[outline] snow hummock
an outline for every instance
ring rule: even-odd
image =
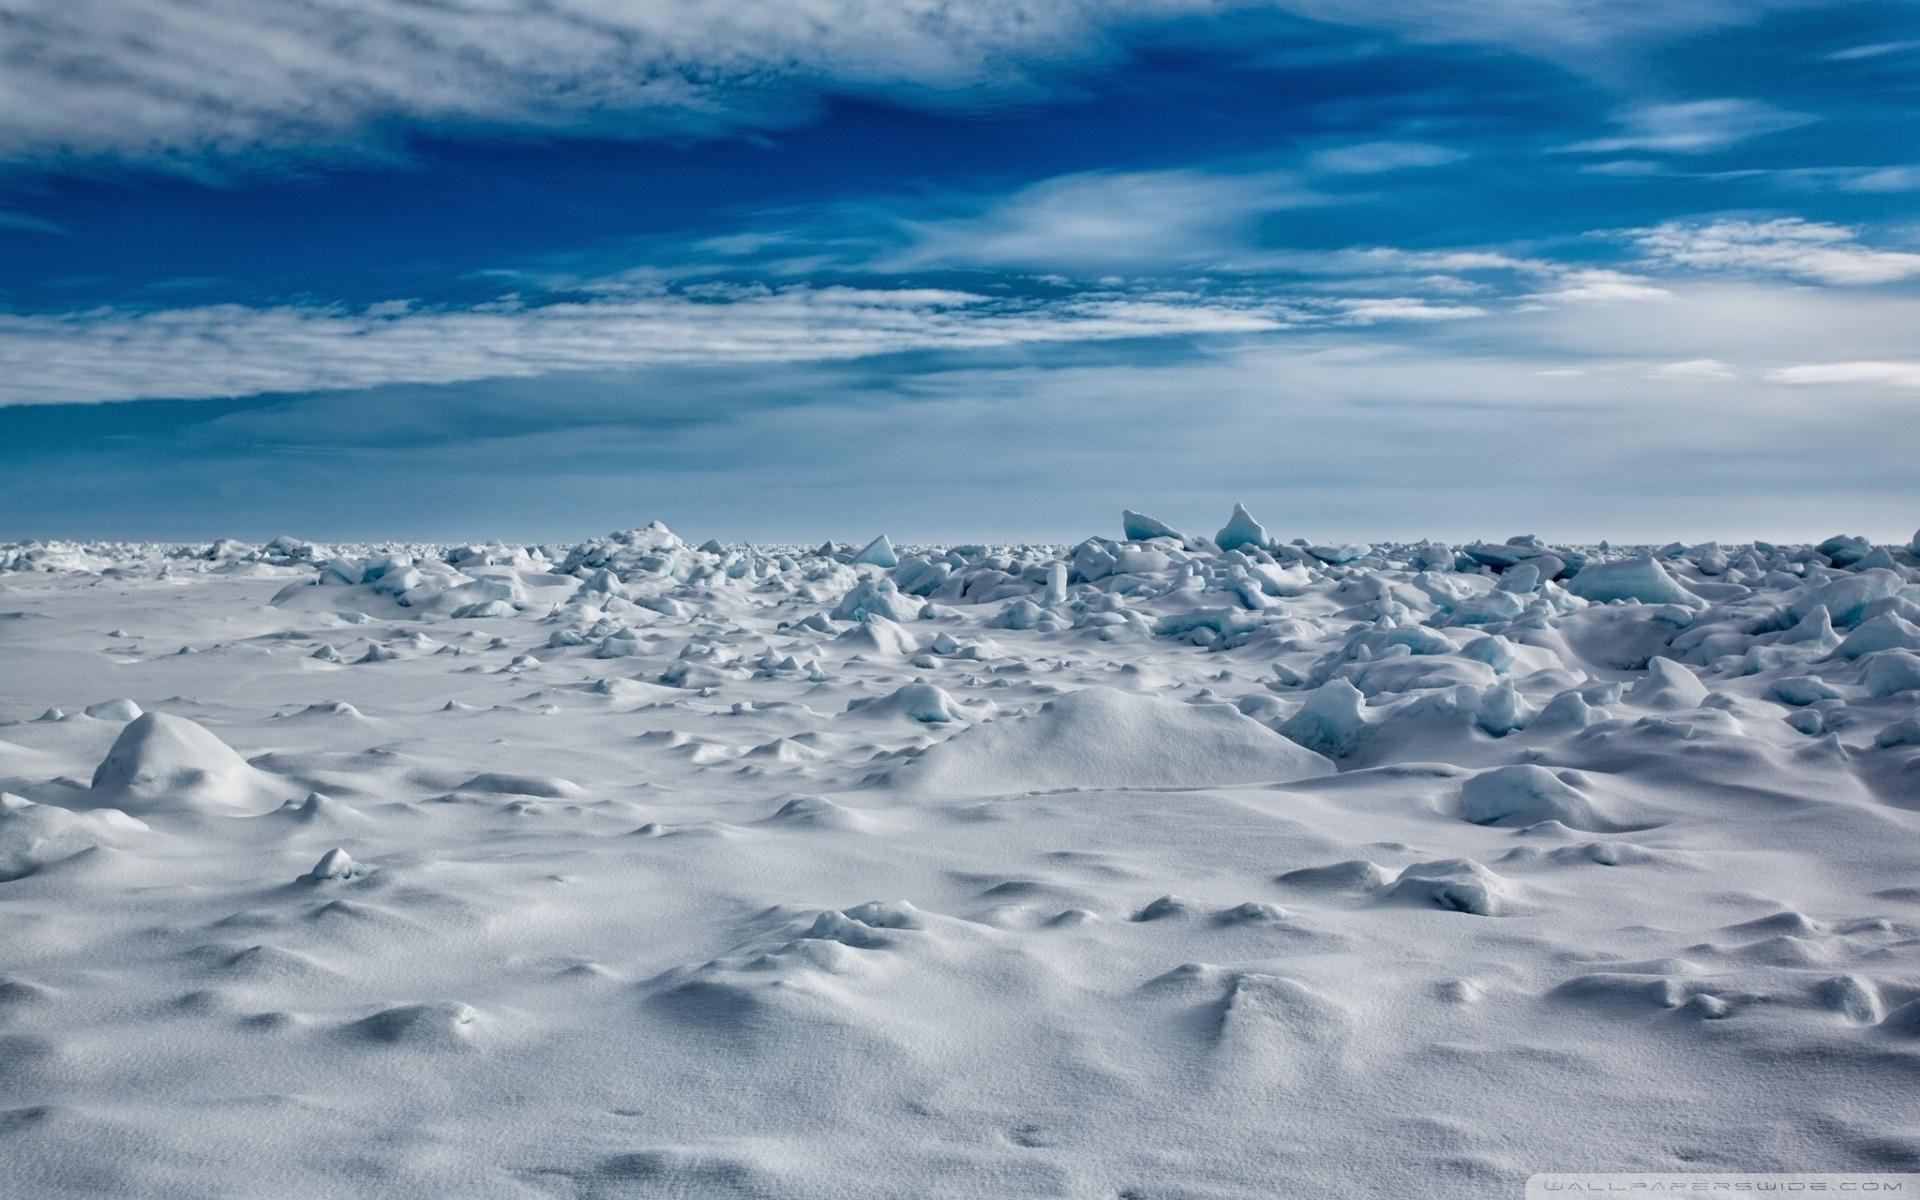
[[[327,851],[303,878],[315,882],[350,879],[364,873],[364,868],[353,860],[343,849],[335,848]]]
[[[1530,824],[1554,820],[1570,828],[1590,831],[1615,829],[1617,825],[1601,817],[1572,772],[1556,773],[1535,764],[1502,766],[1473,776],[1461,789],[1461,814],[1465,820],[1479,824]]]
[[[963,710],[954,697],[938,686],[924,682],[914,682],[902,686],[886,696],[852,701],[846,710],[848,714],[898,717],[925,724],[943,724],[964,718]]]
[[[1102,687],[1087,687],[1043,704],[1036,712],[964,730],[896,773],[895,781],[919,793],[992,794],[1062,788],[1215,786],[1234,783],[1287,782],[1333,771],[1331,762],[1277,735],[1225,705],[1194,705]]]
[[[109,808],[78,813],[49,804],[37,804],[21,796],[0,792],[0,883],[24,877],[49,864],[60,862],[97,846],[123,846],[149,831],[148,826],[123,812]]]
[[[127,724],[93,774],[91,786],[94,802],[137,814],[193,812],[227,815],[255,815],[278,806],[282,789],[269,777],[252,767],[215,735],[190,719],[161,712],[148,712]]]

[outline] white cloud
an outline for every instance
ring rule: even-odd
[[[1640,372],[1649,364],[1713,358],[1749,378],[1764,378],[1768,371],[1796,364],[1906,360],[1912,357],[1912,331],[1920,326],[1920,295],[1808,287],[1781,280],[1708,278],[1670,281],[1671,298],[1659,303],[1633,303],[1601,306],[1543,305],[1529,310],[1491,316],[1473,331],[1478,341],[1532,348],[1534,352],[1579,366],[1614,360]],[[1729,389],[1751,397],[1752,389]]]
[[[1335,174],[1374,174],[1405,169],[1434,167],[1462,161],[1468,156],[1459,150],[1431,143],[1396,141],[1374,141],[1324,149],[1311,155],[1309,163],[1315,170]]]
[[[1662,163],[1643,159],[1619,159],[1586,164],[1579,168],[1581,173],[1622,178],[1644,178],[1662,175],[1667,170]]]
[[[1668,363],[1657,366],[1651,374],[1656,378],[1670,380],[1704,380],[1731,381],[1739,378],[1739,372],[1726,363],[1714,358],[1698,358]]]
[[[1801,386],[1826,384],[1885,386],[1903,388],[1920,388],[1920,361],[1853,361],[1794,365],[1770,370],[1765,377],[1770,382]]]
[[[1827,61],[1854,61],[1910,52],[1920,50],[1920,40],[1905,40],[1857,45],[1825,55]]]
[[[1119,56],[1139,25],[1162,19],[1275,7],[1319,20],[1434,41],[1498,44],[1592,68],[1620,47],[1663,41],[1693,30],[1742,23],[1805,0],[1696,0],[1680,6],[1644,0],[927,0],[475,0],[463,3],[417,3],[410,0],[10,0],[0,54],[0,159],[111,156],[187,166],[260,150],[359,150],[414,123],[456,128],[499,124],[624,136],[790,124],[805,118],[821,94],[879,92],[917,104],[978,103],[985,95],[1032,94],[1074,64]]]
[[[1716,151],[1752,137],[1805,125],[1817,119],[1810,115],[1782,110],[1754,100],[1738,98],[1717,98],[1685,102],[1642,105],[1616,113],[1615,120],[1623,131],[1615,136],[1579,142],[1565,148],[1574,152],[1615,154],[1630,151],[1646,151],[1688,154]]]
[[[1842,190],[1867,193],[1894,193],[1920,190],[1920,166],[1909,165],[1846,169],[1837,174],[1836,184]]]
[[[979,349],[1022,345],[1207,334],[1243,334],[1279,329],[1285,322],[1270,305],[1097,294],[1047,302],[1016,302],[930,289],[742,288],[703,294],[661,293],[532,306],[502,304],[462,311],[388,304],[363,309],[218,306],[140,313],[109,310],[53,315],[0,315],[0,404],[79,403],[162,397],[192,399],[359,388],[398,383],[440,383],[673,364],[768,363],[845,360],[902,351]]]
[[[1401,297],[1345,299],[1334,301],[1333,305],[1345,322],[1364,325],[1387,321],[1451,321],[1487,315],[1484,308],[1468,305],[1435,304],[1419,298]]]
[[[1560,303],[1609,303],[1668,299],[1672,293],[1647,278],[1611,269],[1597,268],[1580,268],[1560,271],[1554,287],[1530,295],[1527,299]]]
[[[1874,248],[1858,244],[1857,231],[1848,227],[1793,218],[1757,221],[1731,219],[1708,222],[1668,222],[1652,228],[1629,231],[1635,243],[1656,264],[1696,269],[1777,274],[1835,285],[1863,285],[1889,283],[1920,276],[1920,254]]]
[[[673,3],[624,3],[611,0],[488,0],[478,3],[421,4],[376,0],[13,0],[0,53],[0,157],[108,154],[151,160],[191,160],[259,148],[346,145],[391,122],[510,123],[554,130],[581,128],[618,135],[751,124],[779,125],[805,115],[810,98],[824,90],[922,90],[928,100],[978,87],[1019,91],[1050,64],[1111,53],[1113,32],[1135,21],[1214,9],[1216,0],[1061,0],[1055,3],[827,0],[683,0]]]
[[[1697,178],[1740,181],[1762,179],[1803,191],[1833,190],[1869,194],[1888,194],[1920,190],[1920,166],[1905,165],[1800,167],[1790,168],[1747,168],[1699,174]]]
[[[882,271],[958,266],[1086,272],[1205,266],[1249,243],[1259,218],[1269,213],[1323,202],[1288,173],[1274,171],[1231,174],[1178,169],[1142,172],[1085,172],[1049,178],[993,201],[972,215],[927,221],[902,221],[912,245],[876,263]]]
[[[1223,256],[1211,269],[1239,274],[1280,273],[1327,276],[1365,276],[1398,274],[1512,272],[1552,274],[1561,268],[1549,260],[1517,257],[1503,252],[1478,249],[1417,250],[1379,246],[1361,246],[1332,251],[1305,251],[1285,249],[1244,250],[1233,254],[1223,247]]]

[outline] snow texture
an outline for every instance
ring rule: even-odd
[[[696,1198],[1518,1196],[1535,1170],[1920,1170],[1920,566],[1913,549],[1840,536],[1817,545],[1558,546],[1527,535],[1464,546],[1288,539],[1237,507],[1211,540],[1128,511],[1120,532],[1070,545],[897,546],[885,536],[809,547],[691,544],[658,523],[571,545],[11,544],[0,551],[0,1194],[40,1200],[116,1197]]]

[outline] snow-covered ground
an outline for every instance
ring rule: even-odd
[[[1515,1196],[1533,1171],[1920,1169],[1920,568],[1909,546],[1685,546],[1287,545],[1241,513],[1210,539],[1127,513],[1125,538],[1064,547],[692,547],[658,525],[569,547],[0,546],[0,1194],[15,1197],[1070,1197]]]

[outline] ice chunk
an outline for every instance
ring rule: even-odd
[[[1810,705],[1820,701],[1839,698],[1842,693],[1816,676],[1800,675],[1776,679],[1769,687],[1768,693],[1771,698],[1789,706],[1800,707]]]
[[[1154,632],[1161,636],[1182,636],[1204,628],[1220,639],[1231,639],[1250,632],[1257,627],[1257,619],[1245,610],[1234,608],[1206,608],[1164,615],[1155,623]]]
[[[1364,557],[1371,550],[1371,546],[1355,543],[1341,544],[1311,545],[1306,549],[1309,554],[1322,562],[1334,565],[1349,563]]]
[[[1542,573],[1540,568],[1534,561],[1525,561],[1509,569],[1501,575],[1497,585],[1498,590],[1516,594],[1526,594],[1536,591],[1542,581]]]
[[[1674,604],[1698,606],[1702,601],[1675,581],[1656,559],[1644,555],[1637,558],[1588,563],[1567,585],[1571,593],[1593,602],[1632,601],[1649,604]]]
[[[870,542],[852,561],[856,564],[872,565],[891,570],[899,565],[899,560],[894,547],[887,535],[883,533]]]
[[[1044,603],[1050,607],[1064,603],[1067,597],[1068,578],[1066,564],[1062,562],[1056,561],[1049,565],[1044,597]]]
[[[1872,547],[1867,538],[1855,536],[1837,535],[1819,544],[1816,548],[1817,552],[1827,557],[1835,566],[1844,567],[1857,563],[1871,552]]]
[[[1920,655],[1901,651],[1884,651],[1867,656],[1864,681],[1868,694],[1874,697],[1889,697],[1908,690],[1920,690]]]
[[[1228,521],[1216,535],[1215,542],[1222,551],[1238,549],[1246,546],[1263,547],[1267,541],[1266,531],[1241,503],[1236,503]]]
[[[1527,727],[1535,715],[1534,710],[1519,693],[1512,679],[1505,679],[1485,690],[1481,697],[1476,717],[1477,726],[1494,737],[1501,737]]]
[[[508,601],[496,599],[478,602],[458,607],[449,614],[452,619],[459,619],[511,618],[517,615],[518,610]]]
[[[1157,519],[1131,510],[1122,510],[1123,538],[1129,541],[1143,541],[1155,538],[1168,538],[1184,542],[1184,535]]]
[[[1823,606],[1828,610],[1833,626],[1850,628],[1865,619],[1867,606],[1876,601],[1897,595],[1905,582],[1900,573],[1886,569],[1868,569],[1852,575],[1803,588],[1789,606],[1789,615],[1796,620],[1805,617],[1816,607]]]
[[[1504,674],[1513,666],[1515,659],[1512,642],[1497,633],[1478,637],[1468,643],[1458,651],[1460,657],[1485,664],[1497,673]]]
[[[1303,705],[1278,729],[1282,735],[1316,753],[1335,759],[1352,753],[1367,727],[1364,711],[1365,697],[1352,683],[1344,679],[1334,679],[1308,695]]]
[[[1920,745],[1920,708],[1905,717],[1884,727],[1875,738],[1875,746],[1882,748],[1889,748],[1901,746]]]
[[[1669,658],[1657,656],[1649,661],[1646,674],[1629,689],[1626,697],[1632,702],[1652,709],[1668,711],[1698,708],[1707,698],[1707,688],[1691,670]]]
[[[1829,612],[1824,604],[1816,604],[1779,638],[1779,645],[1812,645],[1830,650],[1839,644],[1840,638],[1833,628]]]
[[[1852,660],[1874,653],[1891,650],[1920,651],[1920,628],[1891,612],[1886,612],[1861,623],[1843,640],[1834,652],[1835,657]]]
[[[891,579],[863,580],[848,591],[831,615],[833,619],[844,621],[860,621],[869,615],[879,616],[895,622],[907,621],[919,617],[925,603],[917,598],[903,594]]]

